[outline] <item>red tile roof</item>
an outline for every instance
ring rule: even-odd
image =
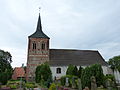
[[[15,67],[14,71],[13,72],[12,79],[16,79],[15,80],[19,77],[25,77],[25,72],[24,68],[20,67]]]

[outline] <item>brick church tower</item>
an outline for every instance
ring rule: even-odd
[[[49,60],[49,39],[50,39],[47,35],[46,36],[42,30],[41,19],[40,14],[39,12],[39,16],[36,30],[33,34],[28,37],[29,42],[28,43],[28,50],[27,63],[26,78],[27,81],[34,81],[35,79],[35,71],[37,66],[45,62],[48,62]]]

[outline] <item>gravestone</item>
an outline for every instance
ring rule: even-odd
[[[68,82],[69,78],[67,77],[66,76],[65,85],[66,86],[68,87],[69,85],[69,80]]]
[[[86,87],[82,90],[90,90],[88,89],[90,88]]]
[[[77,83],[78,87],[78,90],[82,90],[82,88],[81,79],[79,78]]]
[[[75,78],[73,76],[72,79],[72,88],[76,88]]]
[[[108,90],[112,90],[111,81],[112,83],[111,79],[107,79],[106,84],[106,86]]]
[[[120,86],[117,86],[117,90],[120,90]]]
[[[91,90],[97,90],[97,87],[96,80],[94,76],[92,76],[91,79]]]

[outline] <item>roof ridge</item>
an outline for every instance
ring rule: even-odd
[[[98,52],[98,50],[86,50],[74,49],[49,49],[52,50],[66,50],[70,51],[68,50],[75,51],[91,51]]]

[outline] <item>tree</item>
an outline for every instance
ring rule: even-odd
[[[87,66],[85,69],[83,69],[81,76],[81,78],[82,88],[89,87],[90,87],[90,79],[92,75],[92,73],[90,69],[91,68]]]
[[[78,72],[78,77],[81,78],[81,74],[82,74],[83,69],[80,65]]]
[[[67,69],[66,74],[67,75],[74,75],[73,71],[74,69],[74,65],[72,65],[70,64]]]
[[[109,59],[109,61],[108,62],[111,68],[112,69],[114,70],[112,71],[117,70],[120,72],[120,55],[118,56],[114,56],[113,58]]]
[[[78,71],[77,66],[74,66],[73,73],[74,76],[78,76]]]
[[[6,84],[9,79],[11,79],[12,73],[12,65],[11,67],[12,58],[11,54],[8,52],[2,51],[4,50],[0,50],[0,81],[2,84]]]
[[[104,76],[102,68],[100,64],[94,64],[90,66],[85,68],[86,69],[83,69],[81,76],[81,80],[83,88],[86,86],[90,87],[90,81],[91,83],[90,78],[93,76],[95,76],[96,80],[97,86],[103,85],[104,81]]]
[[[103,85],[104,81],[104,77],[103,70],[100,64],[94,64],[90,66],[90,68],[92,76],[95,76],[96,80],[97,86]]]
[[[42,83],[43,84],[44,83],[48,88],[49,86],[52,81],[52,74],[50,69],[50,65],[49,67],[48,63],[43,63],[45,64],[42,64],[38,66],[37,66],[35,74],[35,79],[37,83]],[[43,83],[43,81],[44,81],[44,82]]]

